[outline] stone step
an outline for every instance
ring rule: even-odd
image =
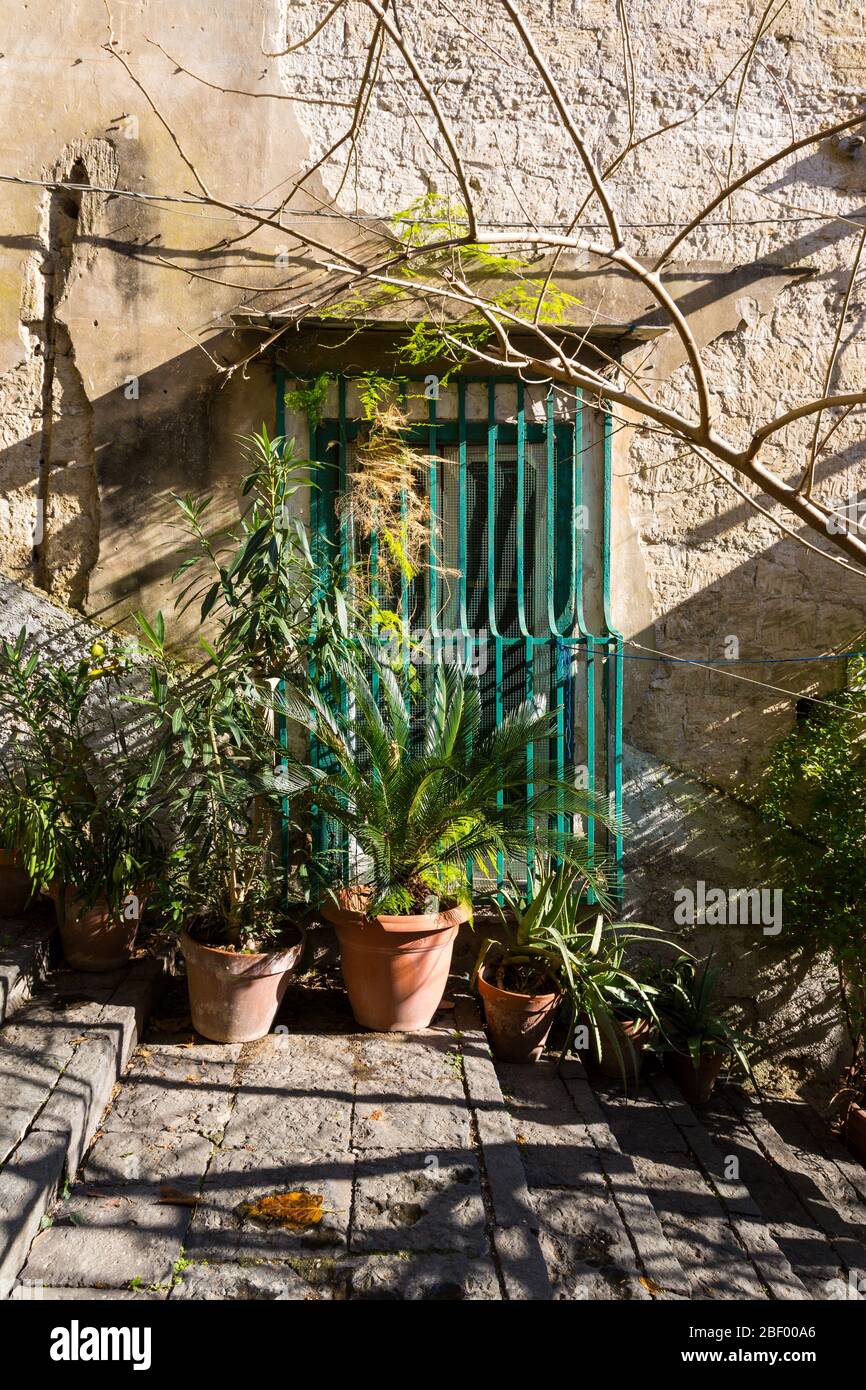
[[[622,1153],[593,1096],[579,1061],[568,1061],[558,1073],[553,1063],[545,1061],[533,1067],[497,1063],[497,1075],[509,1109],[538,1223],[540,1241],[556,1299],[629,1300],[690,1297],[690,1286],[628,1157]]]
[[[651,1086],[689,1146],[690,1150],[728,1217],[732,1228],[773,1299],[804,1300],[809,1298],[809,1292],[772,1236],[757,1203],[737,1175],[737,1169],[728,1162],[728,1157],[717,1145],[697,1115],[687,1103],[676,1085],[667,1076],[661,1075],[653,1079]]]
[[[62,968],[48,974],[43,984],[25,1003],[20,998],[0,1033],[0,1296],[9,1295],[44,1216],[66,1182],[71,1182],[141,1034],[151,1007],[160,967],[153,961],[143,960],[108,975],[79,974]]]
[[[691,1297],[794,1300],[844,1298],[851,1279],[866,1273],[866,1207],[862,1195],[862,1171],[804,1102],[775,1100],[759,1104],[738,1087],[719,1087],[710,1104],[695,1111],[667,1075],[660,1073],[643,1082],[637,1095],[626,1097],[619,1084],[593,1075],[591,1093],[601,1112],[600,1133],[607,1126],[658,1216],[661,1227],[688,1279]]]
[[[848,1288],[849,1277],[866,1278],[866,1202],[862,1196],[863,1172],[804,1102],[776,1100],[755,1101],[737,1086],[721,1087],[702,1119],[718,1144],[738,1160],[741,1175],[760,1207],[770,1231],[814,1299],[840,1298],[840,1288]]]
[[[0,1028],[22,1006],[30,1000],[46,979],[56,930],[53,908],[37,908],[24,919],[0,919]]]

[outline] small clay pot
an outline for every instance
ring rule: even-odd
[[[455,907],[446,911],[404,916],[369,916],[362,911],[327,903],[321,908],[321,916],[334,927],[340,946],[342,973],[356,1022],[374,1031],[414,1031],[428,1027],[441,1002],[449,974],[454,944],[460,925],[469,918],[465,907]]]
[[[483,1001],[488,1034],[494,1056],[503,1062],[535,1063],[540,1060],[544,1046],[552,1027],[561,996],[557,991],[542,994],[530,995],[505,990],[493,984],[485,975],[486,966],[478,975],[478,987]]]
[[[671,1052],[665,1054],[665,1068],[676,1082],[682,1092],[685,1099],[692,1105],[702,1105],[708,1102],[724,1062],[726,1054],[722,1051],[701,1052],[699,1068],[695,1068],[692,1058],[683,1054]]]
[[[33,895],[33,886],[29,876],[23,866],[20,853],[14,850],[0,849],[0,918],[16,918],[22,916],[30,903]]]
[[[184,931],[181,935],[181,948],[186,962],[187,980],[193,1026],[202,1036],[217,1042],[250,1042],[266,1036],[269,1032],[293,972],[303,951],[305,935],[299,928],[299,940],[286,947],[263,953],[245,953],[204,945]]]
[[[105,900],[99,900],[92,906],[87,906],[72,888],[64,888],[55,881],[49,889],[55,902],[63,951],[68,964],[76,969],[92,972],[104,972],[117,969],[129,963],[136,940],[140,917],[126,918],[122,907],[111,912]]]
[[[601,1032],[601,1055],[597,1062],[601,1073],[608,1078],[622,1080],[624,1071],[626,1082],[635,1084],[639,1079],[644,1050],[651,1037],[653,1025],[649,1019],[614,1019],[621,1056],[617,1052],[612,1041]]]
[[[847,1114],[845,1130],[845,1138],[849,1148],[862,1164],[866,1165],[866,1107],[852,1103]]]

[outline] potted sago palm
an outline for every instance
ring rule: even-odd
[[[413,1030],[428,1027],[442,999],[458,929],[472,914],[467,864],[489,878],[499,861],[530,853],[555,853],[586,870],[585,840],[557,829],[557,820],[585,814],[590,808],[589,797],[574,786],[537,771],[532,794],[524,796],[528,748],[550,736],[555,720],[528,702],[509,712],[493,732],[482,733],[478,679],[458,666],[437,664],[420,694],[404,690],[390,666],[372,662],[378,693],[356,664],[344,671],[346,698],[342,710],[313,694],[307,727],[324,751],[318,766],[296,771],[306,782],[318,812],[346,835],[350,881],[326,896],[320,911],[337,931],[343,975],[356,1021],[373,1030]],[[336,864],[324,865],[325,875],[337,879]]]

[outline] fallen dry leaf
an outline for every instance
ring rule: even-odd
[[[196,1206],[199,1200],[197,1196],[170,1186],[164,1186],[160,1188],[159,1204],[183,1206]]]
[[[304,1229],[321,1223],[323,1212],[323,1195],[299,1190],[266,1195],[254,1203],[244,1203],[237,1209],[243,1217],[287,1229]]]
[[[647,1276],[640,1276],[639,1283],[655,1296],[662,1292],[662,1288],[657,1283]]]

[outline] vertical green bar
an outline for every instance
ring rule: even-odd
[[[517,606],[519,627],[524,639],[525,699],[531,702],[534,694],[533,667],[534,650],[526,619],[525,572],[525,532],[526,528],[525,483],[526,449],[525,390],[523,380],[519,379],[517,385],[517,497],[516,502],[517,584]],[[527,773],[526,796],[528,803],[534,795],[534,747],[529,745],[526,755],[526,769]],[[527,854],[527,890],[531,891],[534,857],[531,847]],[[532,829],[531,819],[527,816],[527,831]]]
[[[545,411],[546,476],[545,503],[547,574],[546,578],[548,627],[550,632],[549,649],[549,685],[556,702],[555,759],[556,779],[562,782],[565,772],[565,675],[561,670],[561,653],[555,609],[556,541],[555,513],[556,503],[554,397],[552,387],[548,392]],[[564,813],[559,812],[554,820],[557,834],[564,834],[566,829]]]
[[[430,562],[428,574],[429,592],[429,612],[428,617],[431,642],[431,655],[434,663],[438,655],[439,645],[438,528],[439,524],[439,471],[437,425],[437,402],[434,396],[428,400],[428,498],[430,514]]]
[[[457,643],[456,634],[452,634],[453,650],[454,657],[459,660],[462,655],[468,665],[472,655],[468,625],[467,604],[468,539],[467,534],[467,451],[466,412],[466,380],[461,376],[458,380],[458,621],[460,637],[460,648]],[[466,861],[466,874],[471,889],[474,879],[474,868],[472,859]]]
[[[595,700],[595,640],[587,626],[583,596],[584,572],[584,530],[576,528],[576,519],[582,510],[583,488],[583,404],[581,395],[578,391],[576,398],[574,433],[574,485],[573,489],[576,539],[574,578],[575,584],[575,614],[578,630],[583,642],[585,655],[586,741],[587,775],[587,790],[590,795],[595,794],[596,774]],[[595,818],[590,815],[587,819],[587,848],[589,864],[595,863]],[[594,901],[595,895],[590,891],[590,901]]]
[[[281,800],[281,849],[283,865],[283,907],[287,907],[288,901],[289,818],[290,814],[289,798],[285,795]],[[277,438],[284,439],[286,425],[285,410],[286,381],[283,369],[278,367],[276,371],[276,409],[275,430]],[[276,717],[276,730],[281,751],[279,764],[283,768],[287,766],[288,736],[287,719],[280,712]],[[278,693],[281,700],[285,697],[285,680],[281,676],[278,686]]]
[[[496,480],[498,429],[496,419],[496,382],[492,378],[487,385],[487,587],[489,636],[493,639],[495,670],[494,705],[495,728],[500,727],[503,716],[502,688],[503,684],[503,643],[498,626],[496,608]],[[505,867],[503,853],[497,852],[497,888],[500,892],[504,886]],[[501,790],[497,795],[497,804],[501,806],[505,803]]]
[[[407,687],[411,660],[410,635],[410,583],[401,567],[401,615],[402,637],[402,661],[404,680]],[[407,499],[405,489],[401,493],[401,525],[405,528],[407,513]],[[405,381],[400,384],[400,393],[401,405],[405,412],[407,405],[407,392]]]
[[[347,380],[341,373],[338,384],[338,496],[344,496],[347,488],[348,450],[346,401],[347,393]],[[339,530],[341,570],[343,576],[348,576],[351,560],[351,530],[353,522],[350,514],[344,510],[340,515]],[[344,883],[348,881],[349,871],[349,851],[348,834],[338,831]],[[348,714],[348,692],[345,685],[341,683],[339,704],[344,717]]]
[[[462,376],[458,381],[458,590],[458,624],[468,660],[472,653],[468,626],[467,603],[468,540],[467,531],[467,441],[466,418],[466,381]]]
[[[608,760],[608,793],[616,823],[613,838],[616,891],[617,898],[621,903],[624,890],[623,867],[623,839],[621,831],[622,809],[622,706],[623,642],[622,635],[612,622],[611,581],[612,431],[612,416],[609,409],[605,409],[603,420],[603,489],[604,511],[603,542],[603,596],[604,616],[607,633],[605,665],[607,669],[607,711],[606,748]],[[613,730],[609,729],[612,714]]]

